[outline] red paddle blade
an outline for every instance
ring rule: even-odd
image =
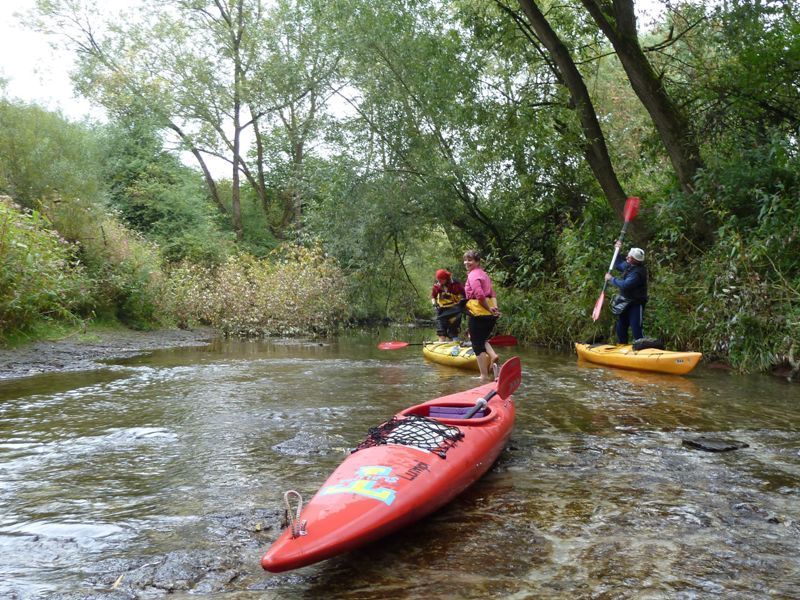
[[[600,296],[596,302],[592,313],[592,317],[593,321],[597,321],[600,317],[601,312],[604,301],[604,292],[601,292]]]
[[[499,373],[497,387],[497,395],[502,399],[506,399],[517,390],[521,382],[521,363],[519,357],[512,357],[505,362],[502,366]]]
[[[410,342],[396,341],[390,341],[384,342],[379,343],[378,348],[381,350],[393,350],[403,348],[408,346]]]
[[[640,202],[640,198],[636,197],[628,197],[625,204],[624,213],[624,221],[627,222],[631,221],[636,215],[638,213]]]
[[[518,344],[516,337],[511,335],[498,335],[493,337],[488,340],[491,345],[496,346],[514,346]]]

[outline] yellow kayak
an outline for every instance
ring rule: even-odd
[[[651,371],[674,374],[685,374],[694,369],[702,357],[702,353],[696,352],[678,352],[652,348],[633,350],[632,345],[585,344],[576,342],[575,347],[579,357],[587,361],[607,366],[630,369]]]
[[[422,348],[424,357],[430,361],[449,366],[478,371],[478,366],[477,359],[470,345],[464,346],[457,342],[426,342]]]

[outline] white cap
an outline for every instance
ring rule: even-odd
[[[632,247],[629,252],[628,256],[639,262],[643,262],[645,257],[644,251],[640,248]]]

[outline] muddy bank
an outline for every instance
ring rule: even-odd
[[[129,357],[159,349],[177,347],[205,346],[217,335],[214,330],[205,328],[188,330],[170,329],[144,332],[128,330],[110,331],[71,336],[57,341],[43,341],[12,349],[0,349],[0,380],[18,378],[46,373],[89,370],[98,368],[104,360]]]

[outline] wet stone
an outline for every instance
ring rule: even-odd
[[[733,440],[728,440],[716,438],[709,438],[702,437],[691,439],[682,439],[682,445],[688,447],[709,452],[726,452],[749,447],[749,444]]]
[[[273,450],[283,455],[303,457],[328,454],[335,448],[340,448],[347,445],[343,437],[339,436],[329,436],[315,432],[300,432],[293,438],[272,446]]]

